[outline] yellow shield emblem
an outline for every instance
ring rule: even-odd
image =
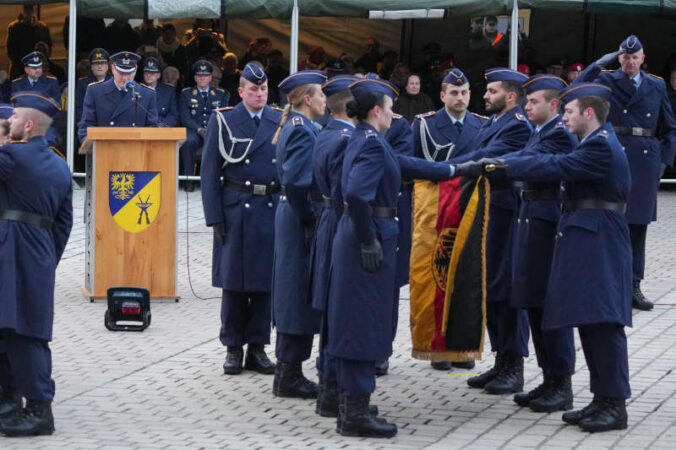
[[[160,208],[161,172],[109,172],[109,205],[110,211],[116,223],[125,230],[132,233],[140,232],[149,227],[157,217]]]

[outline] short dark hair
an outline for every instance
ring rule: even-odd
[[[502,86],[505,91],[515,93],[517,97],[516,101],[517,105],[522,103],[525,96],[525,93],[521,83],[514,81],[509,80],[505,81],[501,81]]]
[[[607,119],[609,113],[610,107],[610,103],[606,100],[600,97],[596,96],[585,96],[577,99],[580,113],[586,109],[591,107],[594,111],[595,116],[598,118],[600,123],[605,123]]]
[[[384,107],[386,94],[380,92],[370,92],[358,99],[354,99],[346,103],[346,112],[349,117],[356,118],[361,121],[365,120],[368,116],[368,113],[376,106]]]
[[[342,114],[346,114],[346,104],[354,99],[350,90],[345,90],[332,95],[327,98],[326,105],[332,115]]]
[[[543,89],[543,95],[545,102],[549,102],[554,99],[559,97],[560,93],[560,91],[556,89]]]

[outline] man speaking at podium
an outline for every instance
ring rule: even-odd
[[[81,143],[87,136],[87,127],[156,127],[158,123],[158,114],[156,104],[156,94],[153,89],[133,81],[135,76],[140,56],[132,52],[124,51],[111,55],[111,60],[113,78],[89,85],[85,95],[82,117],[78,127],[78,133]]]

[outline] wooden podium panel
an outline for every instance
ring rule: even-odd
[[[150,290],[151,298],[176,298],[176,220],[178,142],[185,138],[185,128],[88,128],[88,139],[94,142],[91,158],[91,193],[88,204],[91,212],[85,216],[88,228],[87,274],[85,284],[85,292],[90,299],[105,298],[109,287],[118,286],[144,287]],[[146,228],[136,232],[128,231],[116,222],[111,211],[111,173],[138,174],[159,172],[159,204],[156,216]],[[128,199],[128,208],[133,208],[145,200],[134,194]],[[138,224],[143,222],[142,208],[138,206],[139,219]]]

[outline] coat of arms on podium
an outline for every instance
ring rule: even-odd
[[[157,217],[160,208],[161,172],[109,172],[109,208],[116,223],[125,230],[132,233],[139,232],[149,227]]]

